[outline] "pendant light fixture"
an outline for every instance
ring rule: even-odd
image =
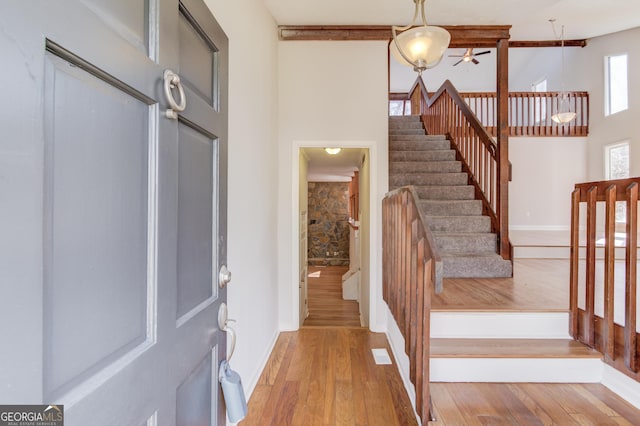
[[[564,65],[565,61],[564,54],[564,25],[561,26],[561,89],[561,93],[557,107],[557,111],[550,117],[556,124],[566,124],[575,119],[576,115],[576,111],[571,111],[569,98],[565,91],[564,80]],[[554,23],[556,19],[550,19],[554,32],[554,36],[556,33]]]
[[[413,0],[415,4],[415,11],[411,24],[403,27],[396,26],[392,26],[393,41],[390,45],[391,53],[398,62],[404,65],[412,66],[420,76],[425,69],[434,68],[441,60],[450,42],[450,33],[441,27],[433,26],[428,26],[426,21],[424,7],[425,0]],[[414,27],[417,20],[419,14],[422,21],[422,26]]]

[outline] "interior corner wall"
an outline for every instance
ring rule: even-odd
[[[369,148],[372,155],[371,193],[370,212],[371,252],[370,259],[363,259],[363,268],[370,267],[372,300],[371,329],[385,328],[386,319],[376,306],[377,300],[381,300],[381,267],[377,259],[381,249],[381,199],[387,188],[388,102],[387,43],[379,41],[279,41],[278,46],[278,161],[279,165],[278,194],[278,224],[277,228],[280,323],[281,330],[295,330],[299,327],[296,270],[293,265],[298,255],[297,233],[299,228],[298,207],[298,149],[307,146],[333,146]]]
[[[230,317],[237,320],[234,325],[238,338],[232,366],[241,374],[246,391],[250,395],[268,358],[278,333],[276,234],[277,166],[277,111],[274,107],[277,103],[277,26],[262,2],[250,0],[204,0],[229,39],[229,98],[228,203],[228,265],[233,274],[233,281],[229,284],[227,301]],[[255,71],[259,63],[259,72]]]

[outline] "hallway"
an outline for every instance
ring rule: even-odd
[[[346,300],[342,299],[342,275],[347,272],[348,267],[340,266],[308,266],[308,291],[307,295],[308,303],[309,315],[305,320],[303,326],[336,326],[361,327],[358,302],[354,300]]]

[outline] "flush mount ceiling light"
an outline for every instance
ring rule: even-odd
[[[328,154],[333,155],[334,155],[338,154],[341,150],[341,148],[325,148],[325,150]]]
[[[562,25],[560,39],[561,37],[561,88],[562,88],[557,111],[550,117],[553,121],[559,124],[566,124],[576,118],[576,112],[570,110],[570,102],[568,96],[565,91],[564,80],[564,25]],[[554,34],[557,37],[554,23],[556,19],[550,19]]]
[[[435,67],[441,60],[449,44],[451,38],[449,32],[440,27],[434,26],[428,26],[426,21],[424,7],[425,0],[413,0],[415,4],[415,11],[411,24],[404,27],[392,26],[393,41],[390,45],[391,53],[398,62],[404,65],[412,66],[414,70],[420,75],[424,70]],[[419,14],[421,16],[422,26],[414,27]]]

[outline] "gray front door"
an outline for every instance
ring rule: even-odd
[[[226,300],[226,290],[218,285],[218,273],[226,258],[227,39],[201,0],[63,0],[55,1],[5,1],[0,4],[0,75],[3,82],[0,125],[0,404],[64,404],[66,425],[224,425],[225,415],[217,381],[217,369],[226,352],[225,335],[217,327],[218,306]],[[170,118],[164,87],[165,69],[179,74],[187,107]],[[177,84],[168,90],[180,102]]]

